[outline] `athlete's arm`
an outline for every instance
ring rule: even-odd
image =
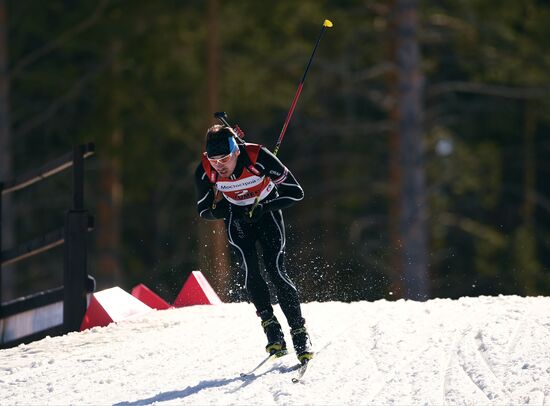
[[[212,204],[215,197],[213,188],[203,167],[200,163],[195,172],[195,181],[197,200],[197,210],[200,217],[209,220],[216,220],[226,218],[229,213],[229,204],[227,200],[222,198],[216,205],[216,209],[212,209]]]
[[[302,188],[291,172],[281,162],[277,157],[264,147],[262,147],[259,152],[255,166],[263,175],[267,176],[273,181],[277,188],[278,194],[275,198],[267,198],[262,201],[263,209],[269,211],[274,211],[287,208],[302,200],[304,196],[304,192]]]

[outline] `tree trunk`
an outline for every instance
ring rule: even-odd
[[[13,178],[11,150],[10,116],[9,109],[9,88],[10,86],[8,74],[8,48],[7,9],[5,0],[0,0],[0,181],[8,180]],[[0,252],[9,248],[14,248],[15,241],[14,232],[14,215],[12,198],[9,193],[8,195],[1,197],[2,201],[1,225],[0,230],[2,243],[0,247]],[[14,266],[7,266],[0,269],[0,301],[6,301],[14,299]]]
[[[222,301],[229,301],[229,296],[231,273],[226,233],[223,221],[199,221],[198,231],[199,235],[199,262],[200,268],[205,274]],[[207,24],[208,28],[207,39],[207,93],[205,123],[207,127],[214,124],[211,114],[219,109],[220,46],[219,41],[219,0],[209,0],[207,6]],[[201,140],[201,154],[204,147],[204,140]]]
[[[401,261],[402,245],[399,226],[399,221],[401,213],[400,205],[401,199],[401,169],[399,161],[400,142],[397,127],[399,113],[396,101],[398,96],[397,92],[398,82],[397,71],[393,69],[388,72],[387,77],[392,99],[392,105],[389,113],[392,124],[389,133],[389,184],[388,188],[389,208],[389,212],[388,230],[390,246],[389,265],[389,274],[391,282],[390,289],[395,298],[399,298],[403,297],[403,282],[401,276],[403,271]],[[389,27],[390,49],[390,58],[394,58],[396,45],[394,33],[396,29],[394,21],[390,21]]]
[[[398,72],[395,66],[386,75],[390,91],[392,103],[389,114],[392,125],[389,132],[389,140],[388,144],[389,152],[389,185],[388,189],[389,207],[389,215],[388,230],[390,246],[389,265],[389,274],[391,282],[390,289],[395,298],[402,298],[404,294],[402,274],[403,270],[401,259],[402,255],[402,243],[400,231],[401,203],[401,166],[399,158],[400,152],[400,142],[398,129],[399,113],[397,101],[398,97]],[[390,15],[388,19],[389,59],[395,63],[395,59],[397,42],[397,20]],[[392,1],[391,11],[396,9],[395,1]]]
[[[397,231],[399,236],[394,236],[394,252],[398,253],[404,296],[409,299],[426,300],[429,293],[428,262],[427,258],[426,195],[422,125],[423,114],[422,101],[423,81],[419,45],[417,37],[418,23],[417,0],[394,0],[391,18],[391,36],[393,45],[393,59],[396,77],[394,83],[393,93],[395,106],[392,115],[397,135],[392,142],[399,145],[392,145],[394,156],[392,163],[392,180],[394,187],[392,198],[398,197],[397,203],[392,203],[392,210],[399,213],[389,213],[393,216],[397,215],[399,219],[398,227],[394,227],[393,232]]]
[[[521,286],[524,294],[533,296],[542,293],[540,281],[542,279],[540,272],[543,268],[537,258],[537,246],[535,220],[536,172],[535,136],[536,136],[537,119],[535,110],[536,104],[529,101],[523,101],[522,105],[524,110],[523,152],[524,172],[524,184],[523,201],[521,207],[521,217],[522,221],[515,233],[514,243],[514,260],[516,272],[515,273],[518,286]]]
[[[123,141],[123,134],[118,123],[119,118],[120,102],[117,96],[117,82],[119,78],[120,70],[118,61],[121,44],[115,40],[111,47],[111,55],[112,59],[111,74],[112,83],[109,116],[110,114],[111,133],[105,145],[105,152],[101,157],[99,181],[100,195],[97,211],[98,224],[97,231],[97,272],[98,288],[104,288],[123,284],[120,262],[121,219],[122,211],[123,188],[121,181],[121,149]]]
[[[523,101],[524,115],[524,141],[523,145],[524,171],[524,198],[522,208],[522,215],[524,223],[534,225],[535,200],[536,188],[536,170],[535,147],[536,122],[535,105],[529,101]]]

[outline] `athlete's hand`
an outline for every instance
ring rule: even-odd
[[[254,205],[248,206],[245,212],[245,217],[244,215],[245,220],[251,223],[255,223],[260,220],[260,219],[264,213],[264,206],[260,203],[255,206]]]

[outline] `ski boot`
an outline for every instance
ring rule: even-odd
[[[294,347],[297,356],[300,363],[304,364],[313,358],[314,354],[313,349],[312,351],[311,341],[306,329],[304,325],[303,327],[292,329],[291,334]]]
[[[281,326],[278,321],[276,317],[273,315],[265,320],[263,320],[261,324],[267,337],[268,343],[266,346],[266,352],[277,357],[280,357],[288,353]]]

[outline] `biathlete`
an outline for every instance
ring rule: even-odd
[[[288,275],[285,266],[285,254],[286,236],[282,211],[303,199],[304,191],[293,175],[269,149],[256,144],[237,142],[237,134],[229,126],[215,125],[208,129],[206,137],[206,150],[195,172],[197,195],[197,207],[200,217],[207,220],[223,219],[226,227],[228,240],[241,262],[245,277],[244,285],[250,299],[254,305],[267,339],[266,352],[277,356],[287,354],[287,347],[281,326],[273,312],[268,285],[260,273],[256,243],[262,247],[264,265],[268,275],[275,287],[278,301],[290,327],[290,333],[296,354],[300,362],[306,362],[314,356],[302,313],[297,288]]]

